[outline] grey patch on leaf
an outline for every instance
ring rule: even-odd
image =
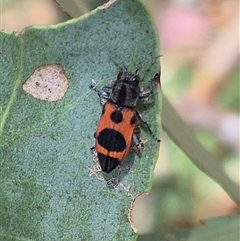
[[[35,98],[42,100],[51,102],[61,100],[64,96],[68,88],[68,80],[64,73],[64,71],[61,65],[57,64],[51,64],[49,65],[43,65],[37,68],[34,72],[26,81],[23,85],[23,90],[34,97]]]

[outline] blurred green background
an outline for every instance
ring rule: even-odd
[[[205,148],[212,152],[224,166],[234,181],[239,182],[239,25],[238,21],[239,13],[239,0],[145,0],[150,10],[161,40],[160,47],[162,75],[161,79],[163,91],[189,126],[193,128],[198,138]],[[152,190],[149,195],[143,195],[136,200],[133,211],[133,221],[140,233],[157,232],[163,230],[175,228],[186,228],[200,225],[199,219],[239,213],[240,209],[216,183],[196,168],[180,149],[173,143],[163,131],[161,138],[161,149],[158,162],[155,169],[155,177]],[[55,2],[48,0],[1,0],[0,13],[1,29],[6,29],[12,31],[22,31],[25,27],[36,24],[41,25],[55,24],[70,19]],[[83,14],[107,1],[92,1],[82,1],[77,6]]]

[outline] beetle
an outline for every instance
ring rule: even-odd
[[[117,167],[126,157],[131,147],[136,150],[142,149],[143,145],[142,141],[140,139],[140,129],[139,125],[140,121],[144,123],[151,135],[159,142],[160,140],[155,137],[147,122],[143,119],[142,115],[136,110],[137,101],[141,99],[147,99],[152,95],[153,91],[152,82],[148,91],[141,91],[140,84],[140,78],[137,72],[133,73],[126,71],[121,71],[117,76],[116,81],[110,86],[103,87],[101,91],[97,91],[93,85],[89,86],[97,92],[101,99],[106,101],[103,107],[101,116],[98,125],[97,130],[94,135],[95,139],[95,148],[102,171],[106,173],[109,173]],[[154,75],[153,80],[158,78],[159,74],[158,73]]]

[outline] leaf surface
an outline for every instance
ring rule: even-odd
[[[131,152],[121,166],[123,170],[119,175],[120,168],[108,175],[102,173],[92,174],[91,170],[96,164],[93,153],[89,149],[95,145],[93,135],[100,117],[102,108],[97,94],[89,88],[93,79],[99,89],[116,78],[118,72],[125,68],[132,72],[137,71],[142,78],[141,85],[147,89],[151,78],[158,70],[158,40],[148,12],[143,4],[138,1],[118,0],[79,18],[60,24],[46,27],[38,26],[29,27],[19,34],[4,31],[0,33],[1,50],[0,59],[0,186],[0,240],[42,240],[46,241],[75,240],[136,240],[136,235],[129,222],[129,211],[133,200],[137,195],[150,190],[154,166],[159,152],[159,144],[152,138],[145,128],[142,129],[142,138],[148,140],[140,157]],[[23,91],[24,82],[40,67],[51,66],[52,64],[61,66],[68,81],[68,88],[62,99],[57,101],[42,101]],[[158,137],[159,136],[161,103],[159,91],[157,87],[153,97],[138,107]],[[120,182],[117,188],[107,185],[106,181],[113,180],[112,175],[117,175]],[[132,171],[125,170],[129,165]],[[36,80],[35,88],[40,84]],[[49,88],[48,93],[54,90]]]

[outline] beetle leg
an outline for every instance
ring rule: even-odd
[[[102,89],[103,93],[104,92],[108,95],[110,95],[111,94],[112,86],[104,86]]]
[[[139,118],[141,122],[145,125],[149,132],[152,136],[157,142],[160,142],[160,139],[159,139],[155,136],[148,123],[143,117],[142,114],[141,114],[137,111],[138,118]]]
[[[152,90],[148,90],[148,91],[141,92],[139,96],[139,99],[148,99],[152,94],[153,93]]]
[[[102,103],[104,104],[108,99],[109,101],[111,90],[112,87],[110,86],[106,86],[104,87],[100,90],[99,91],[96,87],[96,85],[93,81],[93,85],[92,83],[89,87],[97,93],[100,98]]]
[[[139,96],[139,99],[146,99],[150,97],[153,93],[153,84],[151,80],[149,87],[149,90],[141,92]],[[150,79],[153,80],[153,79],[154,78]]]
[[[133,134],[132,138],[132,142],[131,149],[133,151],[138,155],[140,154],[140,152],[144,147],[144,142],[139,138],[138,138],[136,134]]]
[[[160,78],[160,75],[161,74],[157,73],[151,78],[150,82],[149,89],[148,91],[144,91],[140,93],[139,98],[140,99],[146,99],[150,97],[153,93],[153,81],[157,82],[156,81],[156,79]]]

